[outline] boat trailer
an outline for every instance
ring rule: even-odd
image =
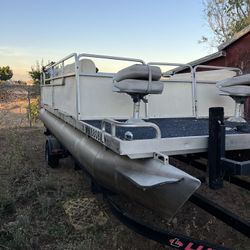
[[[202,154],[173,156],[177,160],[198,169],[209,173],[208,179],[210,188],[215,190],[223,188],[223,181],[227,181],[249,191],[250,189],[250,182],[244,180],[239,178],[240,175],[246,176],[250,176],[250,161],[240,161],[229,159],[225,157],[225,130],[223,108],[217,107],[219,108],[210,108],[209,117],[209,143],[208,158]],[[96,183],[95,180],[91,179],[91,189],[94,194],[101,193],[109,205],[112,212],[121,222],[135,232],[147,238],[155,241],[163,245],[182,250],[231,250],[228,248],[205,241],[195,239],[179,233],[165,230],[161,230],[156,227],[149,226],[142,220],[134,217],[119,206],[112,198],[114,194],[110,192]],[[240,217],[224,207],[217,204],[213,201],[200,194],[194,193],[189,199],[190,202],[204,210],[249,238],[250,236],[250,222]],[[199,177],[202,183],[206,181],[206,176]],[[197,159],[206,159],[206,163],[200,163]],[[245,125],[243,129],[249,129],[249,127]]]

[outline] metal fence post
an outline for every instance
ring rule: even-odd
[[[32,127],[32,123],[31,108],[31,103],[30,96],[30,92],[28,89],[28,97],[27,95],[28,101],[28,117],[30,129]]]

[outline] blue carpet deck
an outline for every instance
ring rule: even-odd
[[[159,118],[155,119],[149,119],[145,121],[154,123],[159,126],[163,138],[177,137],[198,136],[208,135],[208,119],[183,118]],[[121,139],[124,139],[124,135],[127,130],[133,133],[134,139],[151,139],[155,137],[155,130],[152,128],[125,128],[117,127],[116,136]],[[226,133],[230,134],[235,133],[242,133],[235,128],[240,124],[225,122],[227,128]],[[87,120],[83,121],[91,125],[100,129],[101,127],[101,120]],[[106,125],[107,132],[110,132],[110,126]]]

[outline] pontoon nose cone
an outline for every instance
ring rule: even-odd
[[[121,178],[119,182],[124,184],[122,188],[134,193],[137,201],[153,210],[161,213],[165,215],[169,219],[175,215],[178,210],[189,198],[199,187],[201,184],[200,180],[169,164],[163,165],[158,161],[151,160],[147,160],[140,166],[136,165],[136,168],[128,169],[129,168],[120,167],[118,171],[120,172]],[[125,180],[125,179],[127,180],[127,185]]]

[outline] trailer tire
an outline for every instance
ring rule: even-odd
[[[49,167],[54,168],[58,167],[59,163],[59,157],[58,159],[57,155],[53,155],[52,152],[52,148],[51,144],[48,139],[46,142],[45,149],[45,159]]]

